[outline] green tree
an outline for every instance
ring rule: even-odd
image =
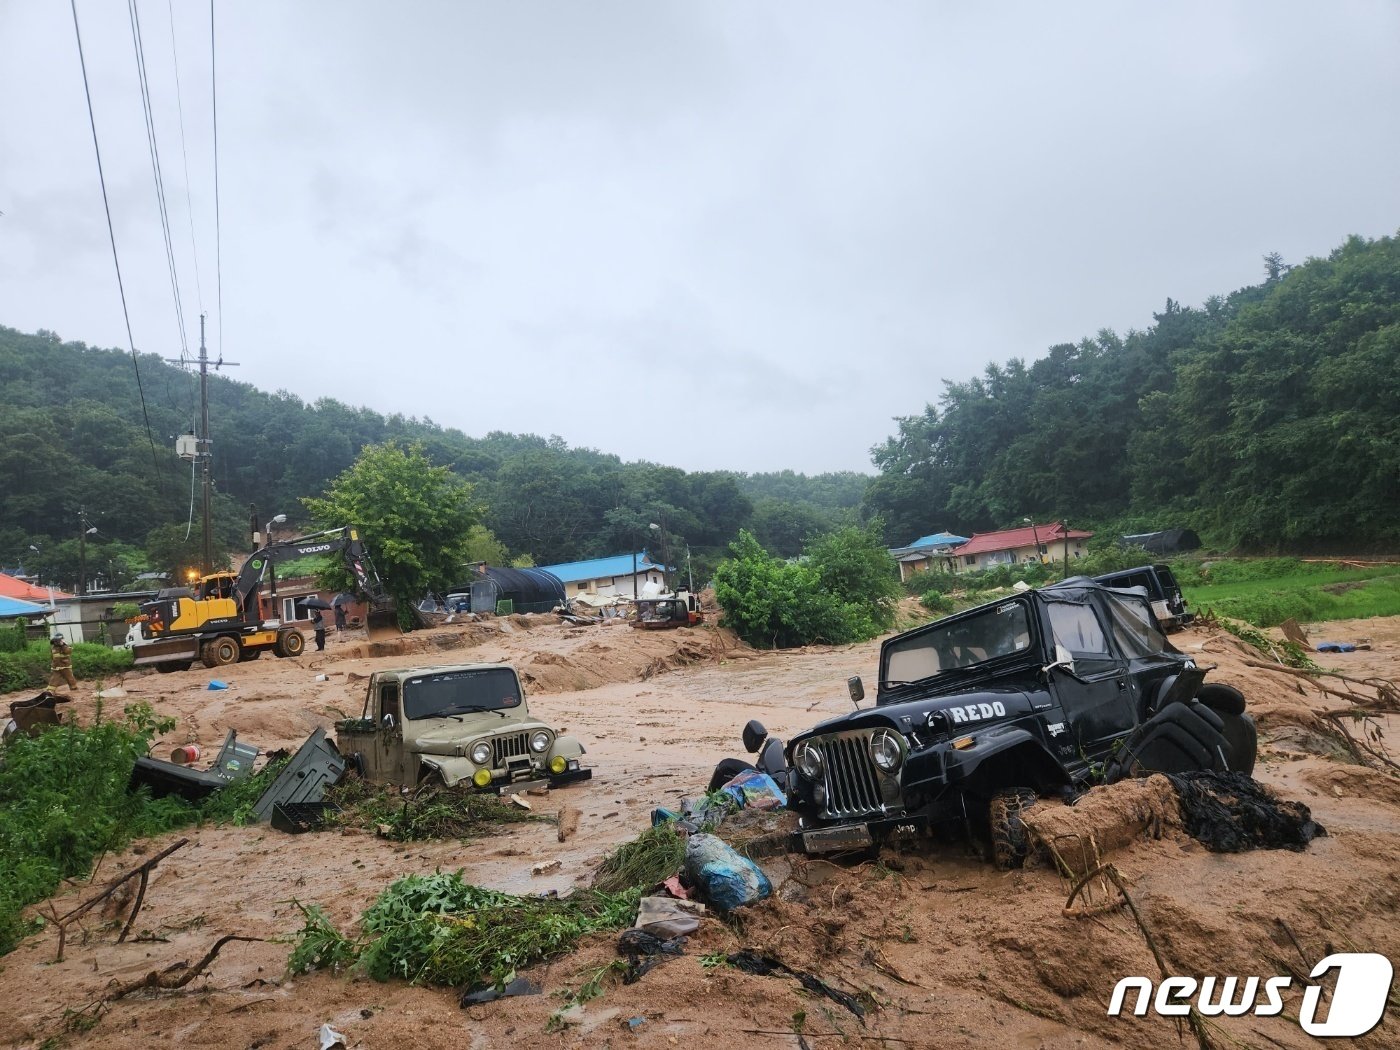
[[[420,444],[403,446],[393,441],[364,448],[354,464],[333,481],[323,497],[302,499],[318,528],[357,526],[386,587],[398,604],[401,625],[411,625],[410,607],[427,592],[438,592],[459,582],[473,542],[472,528],[480,523],[481,509],[474,500],[471,486],[446,467],[433,464]],[[327,587],[344,588],[352,584],[348,572],[336,566],[322,575]]]
[[[818,539],[807,547],[807,566],[816,576],[823,590],[837,598],[841,603],[855,607],[881,631],[889,629],[894,623],[897,600],[900,594],[898,567],[882,541],[883,523],[877,519],[865,526],[852,526]]]

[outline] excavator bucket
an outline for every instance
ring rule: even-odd
[[[371,608],[366,615],[366,629],[369,640],[374,641],[400,636],[403,632],[399,625],[397,611],[394,607],[390,606],[385,608]]]

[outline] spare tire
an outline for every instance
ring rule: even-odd
[[[1210,683],[1201,687],[1197,695],[1197,700],[1222,716],[1239,716],[1244,714],[1246,707],[1245,697],[1238,689],[1223,683]]]
[[[1247,714],[1225,715],[1222,733],[1228,743],[1227,754],[1230,770],[1252,776],[1257,757],[1257,730],[1253,717]]]

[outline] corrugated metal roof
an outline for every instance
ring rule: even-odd
[[[573,583],[617,576],[630,576],[633,572],[633,555],[629,553],[611,557],[538,567],[553,574],[566,583]],[[635,554],[637,572],[653,569],[661,570],[662,566],[652,560],[646,551]]]
[[[963,556],[1034,546],[1038,537],[1040,544],[1047,546],[1055,542],[1063,542],[1067,536],[1070,540],[1091,538],[1094,533],[1069,529],[1067,535],[1059,522],[1050,523],[986,533],[976,533],[964,546],[957,548],[956,555]]]

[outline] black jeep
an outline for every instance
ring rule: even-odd
[[[1202,683],[1206,672],[1167,641],[1141,593],[1111,589],[1085,578],[1075,578],[951,616],[889,639],[881,647],[876,705],[823,722],[789,742],[778,770],[778,750],[757,722],[745,727],[745,747],[760,754],[759,768],[778,774],[801,821],[793,843],[808,853],[868,849],[895,833],[933,831],[950,824],[991,843],[993,857],[1002,867],[1020,867],[1028,846],[1018,813],[1041,796],[1071,797],[1095,783],[1155,772],[1253,770],[1256,748],[1255,729],[1240,692],[1226,685]],[[859,677],[848,683],[857,706],[865,693]]]

